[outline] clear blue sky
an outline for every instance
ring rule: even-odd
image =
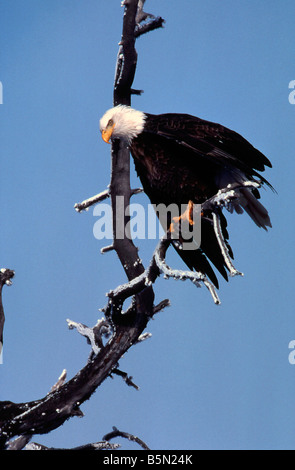
[[[295,78],[294,1],[252,0],[246,1],[146,0],[146,10],[166,19],[165,27],[137,40],[138,62],[134,86],[144,90],[142,97],[133,97],[132,106],[147,112],[184,112],[224,124],[242,134],[271,159],[274,167],[265,174],[279,194],[263,191],[263,202],[270,211],[273,227],[268,233],[258,229],[247,216],[229,216],[230,239],[235,255],[235,266],[246,275],[220,284],[221,307],[214,305],[206,289],[196,289],[191,283],[160,279],[155,286],[157,301],[169,297],[172,305],[149,323],[147,330],[153,334],[150,340],[131,349],[120,362],[120,368],[132,376],[140,391],[127,387],[119,377],[108,379],[82,407],[85,417],[72,419],[50,435],[33,437],[44,445],[70,447],[98,440],[114,426],[139,436],[153,449],[295,449],[295,366],[288,362],[288,343],[295,338],[294,285],[294,140],[295,106],[288,102],[288,83]],[[13,286],[4,289],[6,319],[3,363],[0,367],[0,399],[18,402],[37,399],[46,394],[65,367],[70,378],[85,364],[89,351],[86,341],[75,332],[67,329],[66,318],[93,326],[101,315],[98,309],[106,304],[105,292],[125,281],[124,273],[114,253],[101,255],[100,250],[106,243],[93,237],[94,210],[78,215],[73,208],[74,204],[105,189],[110,180],[110,148],[101,140],[98,129],[100,116],[112,105],[112,91],[116,56],[121,35],[123,10],[119,0],[54,0],[43,2],[36,0],[5,0],[0,5],[1,40],[0,79],[3,85],[3,103],[0,107],[1,172],[0,181],[1,247],[0,266],[16,270]],[[139,240],[138,244],[144,264],[149,261],[156,241]],[[133,202],[148,203],[143,194]],[[175,265],[180,261],[171,254],[170,264]],[[132,166],[132,183],[139,185]],[[121,441],[123,448],[128,448],[128,441]]]

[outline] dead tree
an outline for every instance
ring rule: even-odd
[[[169,300],[165,299],[155,305],[154,300],[153,284],[161,274],[176,279],[188,279],[198,286],[203,285],[208,288],[215,303],[220,303],[214,287],[205,275],[196,272],[176,270],[168,266],[165,259],[170,244],[177,242],[170,238],[168,233],[161,239],[152,256],[149,266],[145,269],[138,255],[138,249],[134,244],[129,233],[123,230],[123,237],[118,237],[118,225],[127,228],[129,219],[128,209],[131,197],[139,191],[130,187],[130,156],[127,144],[120,140],[114,140],[111,149],[112,168],[110,185],[108,189],[93,197],[75,205],[76,210],[80,211],[107,198],[111,199],[113,215],[113,245],[103,248],[103,253],[114,249],[127,276],[127,282],[109,292],[107,305],[103,309],[104,315],[93,328],[68,320],[69,327],[77,329],[79,333],[86,337],[92,348],[87,363],[74,377],[67,381],[65,370],[61,375],[57,382],[45,397],[27,403],[0,402],[0,449],[22,449],[31,439],[33,435],[47,433],[62,425],[66,420],[74,416],[83,416],[81,406],[107,378],[114,374],[121,376],[129,386],[136,387],[131,378],[117,367],[120,359],[130,347],[149,336],[144,331],[147,324],[153,315],[169,305]],[[123,29],[117,58],[114,88],[114,105],[122,104],[131,105],[131,96],[142,92],[132,88],[137,62],[137,54],[135,48],[136,37],[163,26],[164,19],[143,12],[143,0],[125,0],[121,3],[124,7]],[[203,209],[213,211],[215,233],[231,275],[240,274],[232,265],[219,223],[219,211],[239,197],[239,186],[226,188],[203,204]],[[116,448],[116,444],[110,444],[108,440],[119,435],[133,440],[146,449],[146,444],[134,436],[114,429],[112,433],[107,434],[103,441],[85,445],[78,449],[90,450]],[[4,282],[8,283],[14,272],[7,270],[1,270],[2,278],[1,291]],[[117,213],[116,196],[123,196],[124,207]],[[1,301],[0,324],[2,334],[4,321],[4,314]],[[30,444],[31,448],[46,448],[40,444]],[[130,305],[123,311],[124,303],[130,299]]]
[[[136,294],[126,312],[122,315],[122,302],[114,302],[110,297],[105,312],[105,318],[101,320],[92,328],[88,328],[81,324],[75,324],[69,321],[70,328],[76,326],[79,332],[86,336],[92,347],[88,363],[73,378],[67,381],[64,373],[50,392],[41,399],[25,403],[0,402],[0,448],[22,449],[34,434],[46,433],[60,426],[72,416],[83,416],[80,405],[90,397],[103,381],[113,373],[123,375],[127,384],[134,385],[130,379],[118,370],[118,363],[123,354],[134,344],[141,340],[141,335],[152,315],[167,305],[168,301],[161,302],[158,307],[154,307],[154,293],[151,285]],[[143,2],[138,6],[138,0],[127,0],[123,2],[124,8],[123,28],[117,60],[114,90],[114,104],[130,104],[132,94],[140,92],[131,88],[136,68],[137,56],[135,45],[136,37],[162,26],[164,19],[150,15],[145,16],[142,8]],[[112,146],[112,169],[110,187],[106,197],[110,195],[113,208],[117,195],[123,196],[126,208],[133,193],[130,187],[130,158],[127,146],[118,140]],[[125,235],[123,239],[118,239],[116,232],[116,224],[114,224],[114,242],[112,247],[117,253],[129,281],[141,275],[145,270],[138,256],[138,252],[130,237]],[[123,216],[125,226],[128,220],[128,211],[118,215],[114,208],[113,215],[114,220]],[[4,315],[1,302],[1,332],[3,331]],[[14,436],[20,436],[16,441],[10,441]],[[149,22],[141,24],[147,17]],[[104,337],[109,341],[104,344]]]

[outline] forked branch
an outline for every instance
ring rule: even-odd
[[[87,364],[71,379],[66,382],[64,376],[58,383],[46,396],[40,399],[24,403],[15,403],[8,401],[0,401],[0,448],[6,448],[10,446],[20,449],[26,444],[33,434],[39,434],[46,433],[60,426],[70,417],[83,415],[80,409],[81,404],[90,397],[103,381],[117,368],[119,360],[131,346],[139,341],[148,321],[156,309],[160,309],[167,305],[167,301],[163,301],[160,306],[154,307],[153,303],[154,297],[153,291],[151,287],[138,293],[135,297],[133,305],[133,315],[129,316],[127,320],[116,325],[113,321],[111,327],[112,337],[103,345],[105,337],[101,324],[97,324],[92,330],[81,324],[70,321],[70,326],[78,328],[91,344],[92,348]],[[135,50],[135,34],[138,0],[126,0],[123,24],[123,31],[117,61],[114,91],[114,104],[130,104],[130,98],[132,94],[132,87],[136,66],[137,54]],[[130,165],[129,150],[124,143],[117,141],[112,144],[112,171],[110,188],[102,193],[76,207],[78,211],[91,206],[94,201],[98,202],[110,196],[113,208],[113,217],[121,216],[125,227],[129,219],[129,214],[124,210],[122,214],[115,214],[114,203],[118,194],[124,196],[125,208],[129,203],[129,199],[133,193],[130,187]],[[144,267],[138,262],[138,252],[130,237],[126,236],[121,240],[114,231],[114,247],[130,281],[144,272]],[[15,436],[21,436],[17,442],[10,440]]]
[[[108,296],[110,299],[109,308],[111,312],[121,312],[125,300],[141,291],[155,282],[158,276],[163,274],[165,278],[172,278],[176,280],[190,280],[199,288],[203,283],[208,289],[215,303],[220,305],[220,301],[214,286],[203,273],[194,271],[185,271],[169,267],[166,262],[166,253],[171,243],[176,243],[177,241],[172,239],[170,231],[168,230],[157,246],[153,254],[150,264],[146,270],[137,277],[109,292]],[[219,245],[225,263],[231,276],[240,275],[244,275],[235,268],[231,260],[225,240],[223,236],[220,221],[219,210],[227,207],[234,202],[238,202],[241,196],[240,189],[247,187],[257,188],[260,184],[246,182],[243,184],[234,184],[222,189],[214,196],[206,201],[202,205],[202,210],[211,211],[213,218],[213,224],[215,235]],[[176,231],[180,229],[175,227]]]

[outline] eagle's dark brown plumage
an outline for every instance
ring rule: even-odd
[[[214,196],[220,188],[225,188],[228,184],[254,181],[271,186],[257,171],[264,171],[265,166],[271,167],[270,161],[239,134],[221,125],[186,114],[166,114],[158,115],[146,114],[124,106],[119,106],[108,111],[101,120],[100,125],[104,140],[119,137],[129,141],[131,153],[135,163],[135,167],[144,189],[153,204],[186,204],[190,201],[199,204]],[[204,213],[201,225],[202,233],[200,250],[187,251],[176,249],[188,267],[205,273],[217,287],[218,282],[210,262],[218,269],[225,279],[227,279],[226,266],[213,229],[212,215]],[[240,213],[245,210],[259,227],[272,227],[267,211],[258,200],[260,196],[257,189],[242,188],[242,197],[234,209]],[[225,240],[228,241],[225,217],[221,214],[222,229]],[[233,256],[230,246],[228,244],[229,254]]]

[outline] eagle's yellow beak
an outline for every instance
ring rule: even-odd
[[[106,129],[102,130],[102,138],[106,143],[110,143],[109,141],[112,135],[115,125],[116,124],[112,124],[107,126]]]

